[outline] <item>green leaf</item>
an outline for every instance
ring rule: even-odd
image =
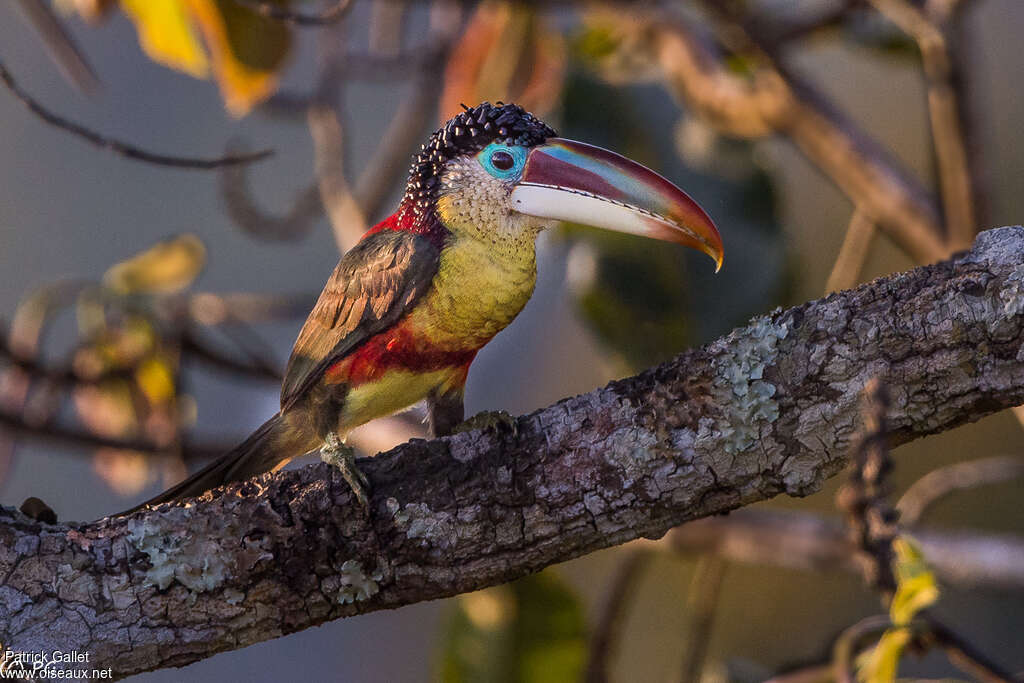
[[[586,659],[586,633],[582,609],[577,599],[553,572],[548,571],[508,584],[460,596],[456,601],[456,609],[450,619],[442,645],[439,678],[447,683],[474,683],[478,681],[492,683],[558,683],[580,679]]]

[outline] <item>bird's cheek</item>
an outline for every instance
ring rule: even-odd
[[[443,224],[450,226],[454,224],[458,215],[455,200],[449,195],[443,195],[437,200],[436,209],[438,214]]]

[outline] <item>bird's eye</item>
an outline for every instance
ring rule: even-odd
[[[528,150],[524,147],[495,142],[480,151],[477,155],[477,159],[483,168],[491,175],[499,180],[508,181],[514,180],[524,167]]]
[[[515,161],[512,155],[508,151],[500,150],[492,153],[490,160],[493,167],[501,171],[507,171],[513,168]]]

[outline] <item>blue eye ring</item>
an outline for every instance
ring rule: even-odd
[[[507,145],[500,143],[492,143],[477,154],[478,161],[488,173],[498,179],[505,180],[517,178],[521,175],[527,155],[527,151],[524,147]]]

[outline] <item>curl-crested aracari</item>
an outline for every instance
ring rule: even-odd
[[[463,419],[462,397],[469,366],[480,349],[515,318],[533,293],[536,279],[535,240],[540,231],[562,220],[684,244],[709,254],[720,268],[723,252],[720,236],[710,218],[687,194],[651,170],[610,151],[557,137],[555,131],[517,105],[484,103],[459,114],[434,133],[415,158],[400,209],[368,232],[339,262],[297,338],[281,390],[281,410],[238,447],[147,504],[194,496],[216,486],[279,468],[295,457],[324,446],[338,451],[340,438],[356,426],[427,399],[432,433],[444,436]],[[338,463],[360,499],[365,502],[361,477],[353,467],[350,453]]]

